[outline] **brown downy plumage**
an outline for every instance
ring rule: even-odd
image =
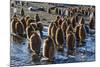
[[[49,25],[48,30],[48,35],[51,36],[51,28],[53,27],[53,23],[52,21]]]
[[[25,15],[25,21],[26,21],[31,17],[27,15],[26,17]]]
[[[31,26],[34,28],[35,32],[38,28],[36,23],[30,23],[30,27]]]
[[[35,55],[36,53],[39,57],[41,46],[41,39],[37,32],[33,32],[33,33],[30,38],[29,42],[29,46],[31,47],[29,47],[32,52],[36,51],[35,52]]]
[[[57,16],[56,21],[54,22],[58,28],[59,24],[60,16]]]
[[[89,25],[90,29],[95,29],[95,19],[92,17],[89,22]]]
[[[79,41],[80,40],[79,35],[79,31],[80,25],[77,25],[75,28],[75,32],[76,40]]]
[[[67,45],[66,45],[68,49],[68,55],[75,55],[75,36],[73,32],[71,31],[67,34],[66,35],[66,39]]]
[[[22,17],[21,20],[22,24],[23,22],[24,28],[25,30],[26,28],[26,22],[25,17]]]
[[[68,18],[67,20],[67,24],[70,25],[71,23],[70,19]]]
[[[27,39],[29,40],[31,36],[35,30],[35,28],[30,25],[28,27],[27,25],[26,31]]]
[[[24,26],[23,25],[19,20],[15,25],[16,34],[23,37],[24,33]]]
[[[66,31],[67,35],[70,31],[74,32],[72,25],[71,24],[67,27]]]
[[[81,17],[79,21],[79,24],[85,24],[85,21],[83,17]]]
[[[37,29],[40,31],[44,30],[43,29],[43,24],[40,22],[38,22],[37,25]]]
[[[85,28],[83,24],[81,24],[79,30],[79,32],[80,44],[82,41],[83,43],[86,37],[86,33]]]
[[[76,15],[75,18],[76,23],[78,23],[79,22],[78,17],[78,15]]]
[[[58,26],[62,26],[61,25],[63,21],[64,20],[60,18],[58,22]]]
[[[51,29],[51,36],[55,45],[57,45],[55,39],[55,38],[57,27],[54,23]]]
[[[28,19],[27,19],[26,23],[26,27],[30,25],[31,22],[32,24],[32,19],[30,18]]]
[[[52,61],[54,57],[55,51],[55,46],[54,46],[52,38],[49,36],[48,36],[45,41],[44,43],[45,43],[43,46],[43,57],[49,58],[48,59],[48,61]]]
[[[15,24],[20,21],[19,20],[16,16],[16,18],[13,18],[11,22],[11,27],[12,33],[16,33]]]
[[[64,21],[61,26],[61,28],[64,34],[64,37],[66,37],[66,30],[68,26],[69,25],[65,22],[67,21]]]
[[[71,23],[73,28],[75,28],[76,24],[76,21],[74,15],[71,19]]]
[[[56,40],[56,43],[58,47],[58,50],[63,50],[64,38],[64,34],[61,28],[62,27],[58,27],[56,31],[56,38],[55,36]]]

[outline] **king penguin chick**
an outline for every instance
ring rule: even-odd
[[[58,27],[56,31],[56,38],[55,36],[56,40],[56,43],[58,47],[58,50],[63,50],[64,38],[64,34],[61,28],[62,27]]]
[[[68,32],[70,33],[66,33],[66,43],[68,50],[68,55],[75,55],[75,36],[73,32],[71,31]]]
[[[44,41],[45,44],[43,46],[43,57],[47,58],[48,61],[53,61],[54,56],[55,52],[55,46],[54,46],[52,38],[49,36],[45,39],[45,43]]]

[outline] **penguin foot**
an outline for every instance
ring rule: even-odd
[[[75,55],[75,50],[68,50],[68,55],[76,56]]]
[[[64,51],[64,50],[63,46],[59,46],[58,49],[58,51]]]
[[[36,54],[34,55],[32,55],[32,61],[36,62],[40,62],[40,57]]]

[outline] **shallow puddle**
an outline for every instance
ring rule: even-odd
[[[32,56],[28,49],[28,42],[29,41],[25,40],[21,43],[14,43],[12,40],[11,44],[11,48],[10,46],[11,50],[10,48],[11,54],[10,53],[11,57],[10,60],[12,61],[10,62],[12,67],[14,64],[14,67],[17,66],[29,65],[44,64],[49,64],[53,63],[51,64],[66,63],[79,62],[94,61],[95,59],[95,36],[92,35],[94,34],[88,34],[86,40],[85,39],[86,43],[85,41],[84,46],[80,47],[76,47],[75,56],[71,56],[67,55],[67,51],[66,44],[64,44],[64,51],[63,52],[57,51],[56,51],[54,60],[52,61],[54,62],[41,61],[41,59],[43,59],[42,57],[40,60],[40,62],[36,62],[32,61],[32,57],[30,56]],[[42,44],[44,44],[44,40],[48,34],[47,31],[48,27],[45,26],[43,31],[43,35]],[[42,45],[41,47],[41,52],[42,50]]]

